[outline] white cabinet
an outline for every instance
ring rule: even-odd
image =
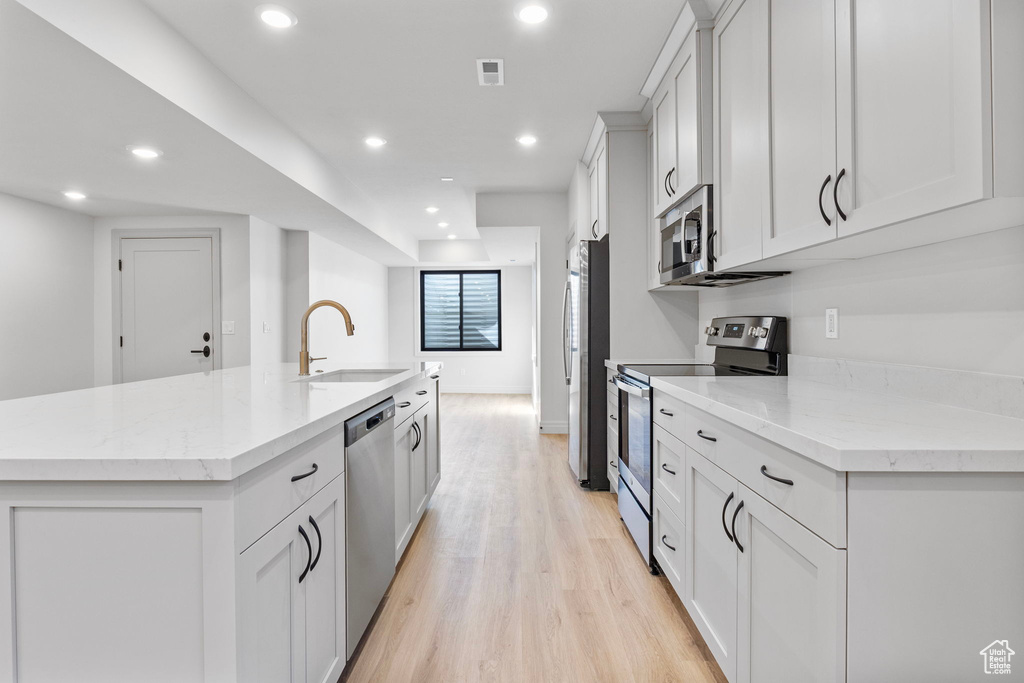
[[[664,501],[660,494],[656,491],[653,496],[652,533],[652,551],[666,577],[679,595],[683,594],[685,590],[686,547],[685,530],[681,520]]]
[[[662,214],[697,186],[711,182],[711,45],[707,31],[693,30],[685,40],[652,100],[652,126],[654,137],[652,160],[655,215]]]
[[[737,493],[743,506],[735,527],[738,543],[743,549],[739,554],[738,642],[737,679],[740,683],[756,683],[760,681],[799,681],[832,682],[845,680],[846,600],[846,551],[834,548],[740,483]]]
[[[412,415],[395,428],[395,560],[396,566],[409,544],[424,513],[430,498],[440,479],[440,449],[438,429],[438,382],[432,378],[412,391],[410,395],[423,403]]]
[[[441,475],[440,450],[440,416],[439,405],[440,399],[439,376],[432,376],[428,388],[430,399],[426,408],[426,417],[427,421],[425,441],[428,490],[428,497],[433,493],[439,483]]]
[[[713,40],[714,72],[715,164],[716,218],[712,247],[716,269],[723,270],[757,261],[762,257],[762,230],[768,219],[770,162],[768,132],[768,42],[768,3],[757,0],[734,0],[725,11],[715,27]]]
[[[588,168],[590,196],[590,224],[578,238],[585,240],[599,239],[608,233],[608,187],[607,148],[606,143],[602,140],[596,150]]]
[[[655,423],[652,430],[652,485],[655,492],[659,494],[675,515],[681,517],[685,515],[685,478],[684,461],[685,445]]]
[[[345,666],[345,574],[344,515],[345,477],[343,473],[241,554],[238,566],[239,636],[241,656],[239,680],[252,681],[318,683],[335,680]]]
[[[411,538],[414,529],[412,501],[412,446],[416,439],[415,418],[410,418],[396,428],[395,438],[395,561],[397,566]]]

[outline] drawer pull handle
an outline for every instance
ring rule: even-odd
[[[730,492],[723,506],[722,513],[722,521],[726,536],[729,538],[730,542],[734,542],[734,538],[730,532],[726,520],[726,511],[731,501],[734,497],[734,493]]]
[[[735,527],[737,517],[744,505],[744,501],[740,501],[740,502],[735,511],[732,520],[732,534],[734,542],[740,552],[744,552],[744,548],[740,543],[738,538],[738,534],[736,534]]]
[[[305,542],[307,549],[307,563],[298,580],[301,584],[309,572],[312,556],[312,551],[310,541],[308,535],[300,524],[297,529]]]
[[[315,474],[318,470],[318,466],[316,463],[312,463],[312,469],[308,472],[303,474],[297,475],[291,477],[291,481],[294,482],[304,479]]]
[[[609,417],[613,420],[617,421],[617,417],[613,414],[610,414]]]
[[[675,471],[670,469],[663,463],[661,466],[663,470],[673,475],[675,475],[678,473]]]
[[[786,479],[774,476],[768,473],[765,465],[762,465],[760,469],[761,474],[770,479],[777,482],[791,486],[795,483],[790,479]]]
[[[411,406],[411,402],[405,401],[407,402],[401,402],[397,404],[398,409],[399,408],[406,408],[410,406]]]
[[[717,438],[704,435],[701,430],[697,430],[697,434],[699,437],[712,442],[717,442]]]
[[[430,378],[435,380],[438,379],[439,379],[439,375],[435,375],[430,375]]]
[[[615,383],[614,379],[608,379],[608,383],[614,385]]]
[[[667,535],[663,535],[661,540],[664,545],[674,552],[678,549],[667,542]]]
[[[316,533],[318,541],[318,549],[315,557],[312,561],[309,568],[310,571],[314,570],[320,558],[322,549],[322,536],[320,530],[313,517],[310,515],[308,519],[309,522]]]
[[[613,467],[615,467],[616,464],[614,460],[613,461],[609,461],[609,464]]]
[[[420,396],[425,395],[428,393],[426,390],[419,390],[421,391],[416,391],[415,393]]]
[[[673,413],[662,408],[658,411],[664,415],[671,417],[675,415]]]

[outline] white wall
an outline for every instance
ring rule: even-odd
[[[234,321],[236,334],[221,337],[220,351],[223,368],[250,365],[250,295],[249,216],[214,215],[210,216],[175,216],[109,217],[96,219],[93,237],[94,261],[94,380],[97,387],[113,382],[113,285],[117,266],[112,260],[113,247],[112,230],[137,230],[172,231],[176,229],[220,229],[221,265],[221,306],[222,320]]]
[[[286,288],[287,232],[255,217],[250,217],[250,306],[251,324],[250,337],[251,341],[250,364],[255,367],[270,363],[278,363],[286,360],[286,334],[292,330],[286,323]]]
[[[0,234],[4,242],[0,254],[0,389],[0,400],[91,387],[93,379],[93,218],[0,193]]]
[[[540,428],[547,433],[565,433],[567,429],[567,393],[562,369],[561,320],[562,293],[566,277],[565,264],[566,229],[569,219],[568,197],[566,193],[479,193],[476,198],[477,223],[479,227],[539,227],[538,280],[540,304],[539,326]]]
[[[532,385],[533,278],[531,266],[501,267],[502,350],[495,352],[456,352],[424,354],[419,352],[419,268],[390,268],[388,294],[390,316],[389,335],[390,359],[398,361],[442,361],[445,365],[442,391],[457,393],[531,393]]]
[[[1024,226],[987,234],[801,271],[777,279],[699,293],[701,330],[715,316],[752,314],[783,315],[790,318],[790,352],[796,354],[1024,376]],[[827,307],[839,308],[839,339],[824,338],[824,312]]]

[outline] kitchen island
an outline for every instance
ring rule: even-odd
[[[173,681],[334,680],[346,664],[346,467],[344,421],[393,396],[397,402],[394,428],[422,415],[434,463],[422,462],[424,482],[420,513],[439,478],[436,419],[438,363],[325,366],[323,373],[299,379],[297,364],[239,368],[0,402],[0,501],[8,519],[0,531],[0,585],[9,585],[0,598],[0,681]],[[410,454],[395,450],[395,465]]]

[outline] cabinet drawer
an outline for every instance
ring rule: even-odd
[[[607,392],[615,397],[616,403],[618,399],[618,390],[614,383],[614,378],[618,371],[608,369],[607,374],[607,381],[606,386]]]
[[[345,460],[344,445],[344,425],[338,425],[239,478],[237,487],[236,510],[236,551],[241,552],[304,503],[322,488],[344,471]],[[302,477],[293,482],[292,477]]]
[[[431,390],[435,388],[434,380],[422,380],[394,395],[396,406],[395,426],[400,425],[411,416],[431,399]]]
[[[664,503],[668,505],[676,516],[682,518],[685,513],[684,501],[685,483],[685,445],[659,426],[655,425],[652,432],[653,470],[652,475],[654,491],[662,497]]]
[[[655,491],[653,504],[652,531],[653,554],[681,600],[684,596],[685,556],[685,529],[680,517],[673,511],[671,506]]]
[[[691,407],[687,414],[685,443],[714,462],[721,468],[837,548],[846,548],[846,474],[832,470],[695,408]],[[771,476],[793,483],[779,482]]]
[[[607,407],[606,411],[608,416],[608,420],[609,429],[617,434],[618,432],[618,420],[619,416],[618,401],[618,396],[609,396],[607,403]]]
[[[687,409],[684,403],[658,390],[652,389],[652,418],[654,423],[660,425],[673,436],[685,441],[684,436],[685,425],[684,420],[685,413]]]
[[[609,442],[608,453],[608,458],[607,475],[609,480],[610,490],[613,494],[617,493],[618,481],[618,465],[617,448],[613,447]]]

